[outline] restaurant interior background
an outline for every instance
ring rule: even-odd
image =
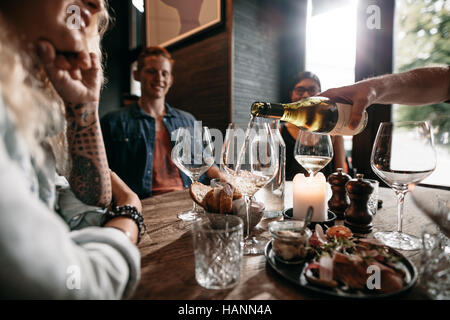
[[[224,131],[229,122],[248,123],[250,103],[257,100],[285,102],[289,100],[288,88],[289,78],[299,71],[307,70],[316,73],[322,81],[322,89],[350,84],[368,77],[407,70],[415,67],[439,64],[450,64],[450,1],[438,0],[221,0],[221,22],[194,35],[167,46],[176,61],[174,71],[175,80],[167,98],[169,104],[190,112],[206,126]],[[133,91],[134,85],[131,76],[132,65],[146,40],[145,8],[150,0],[109,0],[115,21],[103,42],[104,50],[107,54],[106,69],[107,83],[102,95],[100,115],[122,108],[122,95]],[[369,122],[364,132],[352,138],[347,136],[345,145],[353,166],[368,178],[377,178],[370,168],[370,152],[380,122],[394,120],[420,120],[448,113],[448,108],[443,104],[424,107],[387,106],[368,109]],[[450,188],[450,150],[446,151],[432,180],[424,183]]]

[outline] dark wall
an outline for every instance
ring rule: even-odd
[[[176,60],[174,68],[174,83],[167,97],[168,103],[175,107],[190,112],[206,126],[224,131],[230,121],[245,123],[249,120],[249,107],[254,100],[286,101],[285,87],[290,75],[304,69],[304,31],[307,0],[224,0],[224,23],[199,35],[167,48]],[[104,51],[108,53],[105,73],[108,81],[102,95],[100,107],[100,115],[121,108],[121,94],[129,91],[129,53],[128,49],[129,1],[117,0],[110,0],[110,6],[114,12],[115,23],[103,40]]]
[[[114,22],[106,34],[102,42],[106,66],[105,71],[106,83],[101,95],[100,107],[99,111],[100,117],[109,112],[121,108],[121,95],[125,92],[129,92],[129,65],[127,62],[128,58],[129,36],[129,1],[119,0],[109,0],[110,8]]]
[[[273,8],[266,1],[250,0],[235,0],[233,8],[233,42],[234,46],[233,59],[233,93],[232,97],[233,101],[233,122],[244,125],[248,122],[251,103],[257,100],[268,101],[278,101],[279,97],[279,49],[278,51],[280,29],[277,12],[269,16],[270,8]]]
[[[233,61],[233,121],[243,125],[249,121],[249,110],[252,102],[259,100],[277,102],[288,100],[286,86],[291,75],[304,69],[304,59],[306,15],[306,1],[300,0],[280,0],[276,1],[258,0],[234,0],[233,5],[233,42],[234,46]]]
[[[394,14],[395,2],[388,0],[361,0],[358,5],[357,49],[356,55],[355,76],[356,81],[375,76],[392,73],[393,69],[393,42]],[[366,129],[360,134],[354,136],[353,140],[352,159],[353,165],[359,172],[364,174],[366,178],[378,178],[372,170],[370,165],[371,147],[374,142],[380,122],[391,121],[391,105],[374,105],[367,109],[369,118]],[[368,29],[366,23],[368,15],[366,10],[369,5],[377,5],[381,10],[381,29]]]
[[[198,37],[194,38],[177,47],[168,48],[175,60],[174,71],[174,83],[167,96],[167,102],[172,106],[192,113],[198,120],[202,120],[204,126],[212,128],[216,128],[223,131],[230,121],[230,100],[229,96],[230,86],[229,70],[230,66],[229,51],[229,36],[227,24],[226,23]]]

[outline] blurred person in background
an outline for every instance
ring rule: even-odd
[[[312,72],[305,71],[297,74],[292,78],[290,88],[290,94],[291,102],[295,102],[309,97],[316,96],[321,90],[321,84],[319,78]],[[281,133],[286,145],[286,180],[292,180],[297,173],[308,174],[306,170],[294,159],[294,150],[297,137],[300,130],[297,126],[287,122],[283,122],[281,128]],[[343,168],[346,173],[348,169],[346,159],[344,145],[344,141],[342,136],[333,136],[332,139],[334,155],[332,161],[325,166],[321,171],[324,173],[325,177],[336,171],[337,168]]]
[[[179,128],[184,127],[193,127],[196,120],[192,114],[170,106],[166,101],[166,96],[173,83],[173,77],[172,73],[174,61],[171,55],[165,48],[155,46],[144,49],[138,57],[138,66],[134,73],[135,80],[141,83],[141,98],[134,104],[127,108],[107,114],[101,120],[101,124],[109,165],[130,187],[141,199],[173,191],[183,190],[191,185],[191,179],[177,168],[171,158],[171,153],[174,143],[171,139],[171,134]],[[208,179],[221,178],[220,170],[213,165],[199,180],[205,184],[209,184]]]

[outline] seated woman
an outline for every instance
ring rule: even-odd
[[[307,174],[307,171],[294,159],[294,149],[297,137],[300,130],[297,126],[287,122],[282,124],[281,129],[281,133],[286,145],[286,180],[292,180],[297,173]],[[292,102],[316,95],[321,92],[321,86],[319,78],[311,72],[301,72],[293,77],[290,88],[292,88],[290,93]],[[342,136],[333,136],[332,138],[334,155],[333,160],[321,170],[326,177],[337,170],[337,168],[342,168],[347,171],[345,152],[343,138]]]
[[[121,298],[131,294],[140,276],[140,255],[135,245],[138,240],[138,230],[142,228],[142,221],[138,218],[141,205],[136,195],[108,168],[98,118],[98,104],[102,79],[99,49],[99,40],[108,20],[104,0],[69,1],[65,0],[0,1],[0,179],[2,186],[0,197],[1,216],[0,221],[0,298],[79,299]],[[67,193],[58,195],[55,188],[58,179],[57,170],[67,172],[73,196],[71,203],[79,207],[86,204],[101,211],[92,224],[99,225],[99,216],[104,227],[94,226],[71,232],[67,224],[56,212],[57,204],[60,213],[78,211],[67,207]],[[116,206],[110,211],[95,206],[108,207],[112,197]],[[66,138],[68,146],[68,155],[63,147]],[[75,224],[76,216],[72,216],[71,222]],[[85,221],[84,226],[91,225]]]

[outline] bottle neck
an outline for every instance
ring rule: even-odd
[[[275,119],[279,119],[283,116],[284,112],[284,106],[283,104],[264,102],[254,102],[252,106],[251,112],[252,116],[259,117],[270,118]]]

